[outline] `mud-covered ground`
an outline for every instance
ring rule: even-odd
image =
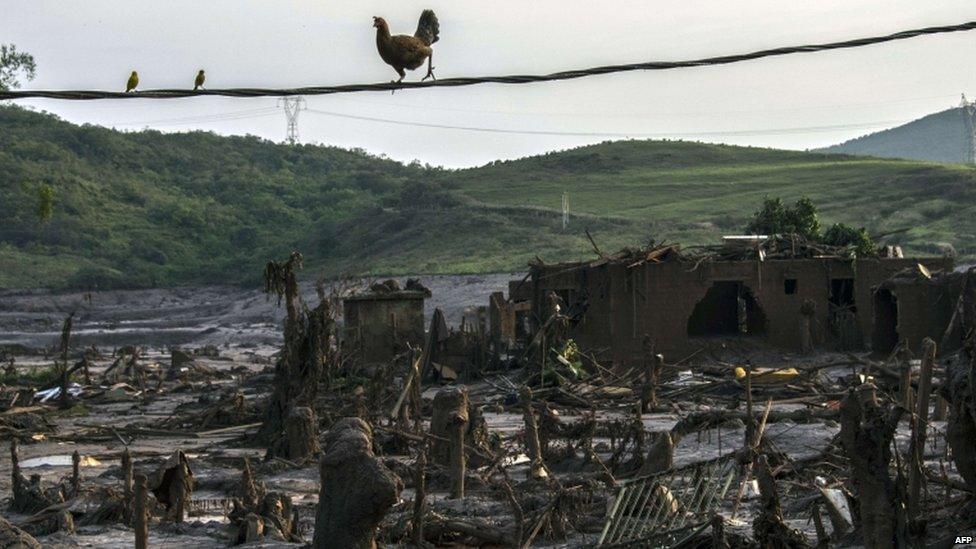
[[[166,289],[77,292],[0,292],[0,345],[17,344],[32,348],[50,347],[57,342],[65,315],[76,310],[72,341],[79,346],[117,347],[127,345],[153,346],[163,348],[173,345],[204,346],[236,345],[250,348],[280,344],[283,312],[262,290],[215,286]],[[458,325],[465,308],[487,305],[489,295],[495,291],[507,291],[509,280],[523,280],[524,274],[453,275],[419,276],[422,283],[432,290],[432,297],[425,302],[427,317],[437,308],[442,309],[449,324]],[[315,291],[312,283],[304,283],[301,290],[307,302],[314,302]]]

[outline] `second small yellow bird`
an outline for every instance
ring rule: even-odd
[[[205,72],[201,69],[196,76],[193,89],[196,90],[203,87],[205,80]]]
[[[132,72],[127,82],[126,89],[126,93],[130,92],[135,90],[139,83],[139,79],[138,75],[136,71],[132,71]]]

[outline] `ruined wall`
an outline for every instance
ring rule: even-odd
[[[344,299],[344,317],[345,321],[344,340],[346,347],[354,351],[360,360],[366,362],[381,362],[391,360],[397,352],[402,351],[406,342],[416,345],[422,345],[424,341],[424,300],[421,296],[405,295],[363,295]]]
[[[570,335],[590,349],[606,348],[614,362],[620,364],[640,361],[644,334],[650,335],[657,345],[657,350],[677,360],[700,348],[702,341],[688,335],[688,321],[699,302],[716,282],[740,282],[745,293],[752,296],[765,318],[763,333],[749,336],[783,349],[798,349],[800,345],[800,308],[807,299],[815,303],[814,340],[818,345],[825,341],[832,279],[853,279],[852,293],[855,303],[858,346],[867,346],[873,328],[872,289],[898,271],[921,262],[934,271],[952,265],[949,259],[863,259],[855,261],[828,259],[802,259],[798,260],[704,262],[699,265],[686,261],[647,263],[632,268],[616,263],[547,266],[534,271],[533,286],[537,315],[546,292],[552,289],[560,294],[572,310],[574,300],[587,300],[587,311]]]
[[[943,342],[943,336],[950,323],[965,281],[965,276],[960,274],[930,280],[896,280],[882,285],[878,290],[887,290],[895,299],[895,318],[893,324],[890,318],[884,317],[891,312],[876,306],[873,313],[876,327],[884,326],[889,330],[894,330],[893,334],[877,333],[871,347],[876,352],[887,353],[892,350],[891,341],[898,342],[907,338],[910,349],[918,355],[921,351],[921,343],[926,337],[940,343],[939,352],[944,353],[958,349],[961,344],[961,324],[957,324],[954,331],[947,340]]]

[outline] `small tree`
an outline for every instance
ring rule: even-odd
[[[844,246],[853,248],[858,257],[865,257],[876,256],[878,253],[878,247],[867,232],[865,228],[854,228],[842,223],[835,223],[823,234],[822,243],[834,246]]]
[[[0,44],[0,90],[4,91],[18,88],[20,84],[18,77],[18,73],[22,74],[27,80],[33,80],[36,74],[36,66],[35,61],[32,55],[28,53],[18,51],[15,45],[11,44]]]
[[[820,239],[820,224],[816,207],[810,199],[805,197],[800,199],[791,207],[786,207],[781,198],[773,198],[765,197],[763,203],[763,207],[754,214],[753,218],[745,229],[748,234],[797,234],[812,240]]]

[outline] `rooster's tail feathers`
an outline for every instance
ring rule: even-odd
[[[428,46],[438,41],[439,35],[439,22],[433,10],[427,9],[422,12],[415,35],[418,38],[425,42]]]

